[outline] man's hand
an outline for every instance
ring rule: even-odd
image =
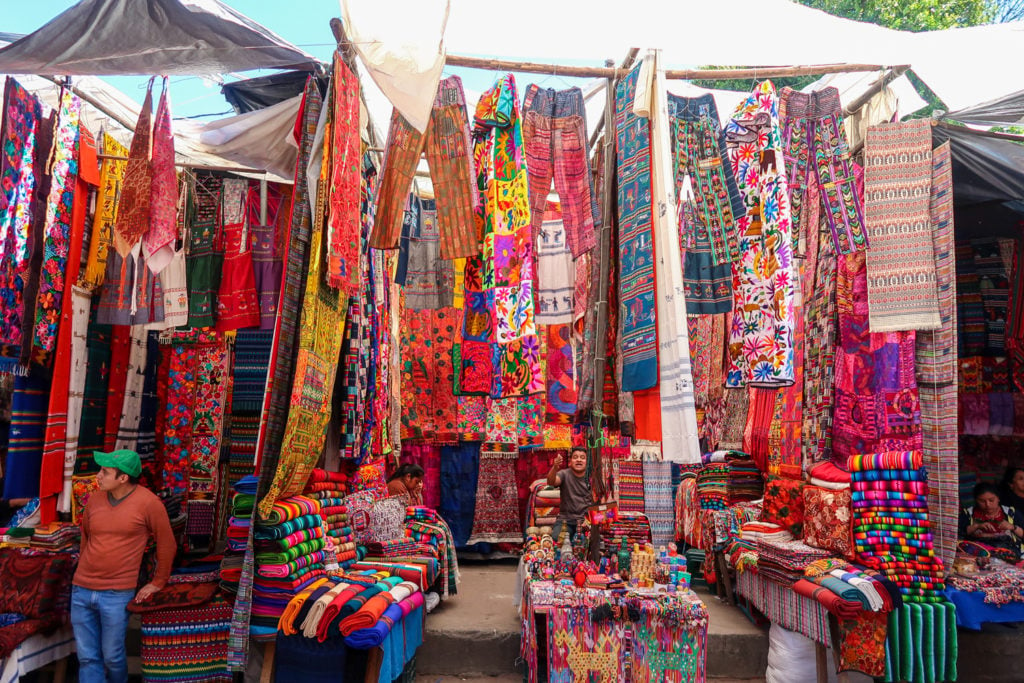
[[[555,456],[552,464],[555,469],[559,470],[563,469],[564,464],[564,460],[563,455],[559,454]]]
[[[139,603],[145,602],[149,600],[153,594],[157,593],[161,589],[152,583],[148,583],[141,588],[137,593],[134,599],[134,602]]]

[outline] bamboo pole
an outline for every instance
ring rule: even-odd
[[[82,100],[86,102],[99,111],[122,126],[129,131],[134,131],[136,123],[127,121],[116,114],[87,93],[77,88],[72,84],[69,89]],[[41,77],[51,82],[60,87],[67,87],[64,83],[52,76],[42,75]]]
[[[844,107],[844,115],[849,115],[859,110],[868,103],[871,99],[908,70],[908,66],[902,65],[888,69],[888,72],[881,76],[863,93],[854,100]]]
[[[674,80],[717,79],[777,78],[837,73],[879,71],[885,69],[888,65],[870,64],[823,64],[821,65],[773,66],[726,69],[702,69],[670,70],[666,71],[666,78]],[[446,57],[446,66],[473,68],[495,71],[500,70],[529,73],[537,73],[561,76],[589,78],[615,78],[618,70],[612,66],[598,67],[551,64],[482,58],[449,54]]]

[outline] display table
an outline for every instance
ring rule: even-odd
[[[73,631],[69,625],[48,636],[40,634],[31,636],[19,645],[6,659],[0,660],[0,683],[16,683],[22,676],[54,662],[60,662],[54,680],[63,683],[66,663],[61,661],[76,651]]]
[[[984,593],[977,591],[962,591],[948,586],[944,592],[945,597],[956,606],[956,614],[957,626],[979,631],[983,623],[1001,623],[1024,622],[1024,602],[1012,602],[1005,604],[996,604],[986,603]]]
[[[549,681],[572,683],[588,681],[588,672],[595,672],[603,683],[614,683],[638,680],[661,680],[664,671],[678,672],[684,683],[702,683],[705,679],[708,614],[704,603],[690,589],[671,595],[643,589],[614,591],[583,588],[547,580],[529,580],[524,583],[522,610],[522,655],[526,661],[530,683],[536,683],[540,658],[537,651],[543,652]]]

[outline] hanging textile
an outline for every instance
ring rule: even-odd
[[[272,343],[272,333],[260,330],[240,330],[236,336],[232,381],[228,474],[229,483],[232,487],[242,477],[253,474],[253,470],[263,394],[266,382]]]
[[[188,518],[187,533],[191,536],[207,537],[213,534],[216,500],[219,489],[219,463],[222,446],[230,376],[230,355],[224,336],[213,332],[200,333],[195,352],[195,389],[192,401],[192,421],[191,444],[188,463]]]
[[[55,129],[52,158],[49,166],[51,182],[46,203],[46,215],[43,239],[43,258],[38,287],[38,297],[35,309],[35,323],[31,343],[32,363],[49,366],[55,348],[64,290],[69,287],[64,274],[70,254],[69,250],[72,207],[79,166],[78,156],[79,124],[82,103],[71,91],[62,91]],[[81,241],[74,255],[77,259],[81,251]]]
[[[332,411],[340,425],[341,445],[340,454],[347,458],[356,458],[360,435],[358,424],[360,416],[356,413],[360,398],[359,376],[360,344],[363,327],[361,297],[353,297],[349,301],[341,350],[341,360],[337,373]]]
[[[400,252],[399,261],[400,267],[405,266],[403,279],[405,304],[410,309],[417,310],[446,308],[452,305],[454,277],[451,261],[441,259],[439,250],[440,238],[437,220],[436,201],[421,199],[414,194],[409,194],[409,206],[403,226],[403,241],[405,248]]]
[[[524,162],[520,115],[514,78],[510,73],[481,96],[474,117],[474,158],[481,204],[477,217],[482,227],[483,255],[467,258],[465,273],[466,302],[462,334],[456,357],[459,367],[459,393],[488,393],[493,397],[523,396],[544,391],[539,340],[534,320],[533,255],[527,172]]]
[[[619,258],[621,339],[623,362],[621,391],[634,392],[656,386],[658,379],[657,341],[655,303],[654,248],[652,231],[651,182],[650,174],[651,154],[650,126],[633,112],[633,103],[640,71],[639,66],[616,84],[617,185],[618,191]]]
[[[472,532],[479,468],[481,445],[478,441],[449,446],[441,446],[441,488],[445,493],[441,500],[438,512],[448,523],[457,547],[465,547]]]
[[[43,369],[31,366],[27,375],[15,375],[11,406],[11,419],[2,497],[6,500],[14,498],[34,498],[39,494],[40,470],[47,417],[48,397],[51,379]]]
[[[147,332],[144,326],[138,325],[130,329],[129,353],[127,358],[126,375],[119,421],[116,433],[115,450],[128,449],[138,451],[139,434],[144,382],[147,363]]]
[[[734,387],[750,384],[761,386],[785,386],[793,382],[793,342],[795,279],[792,248],[791,220],[778,117],[778,100],[771,80],[756,85],[750,96],[739,105],[726,127],[728,150],[747,212],[739,220],[741,259],[733,264],[733,320],[729,338],[730,367],[726,380],[727,386]]]
[[[472,532],[465,544],[470,545],[478,543],[520,543],[523,537],[522,522],[519,516],[518,498],[515,475],[515,462],[517,455],[516,444],[502,444],[485,442],[481,446]]]
[[[41,524],[49,524],[56,521],[57,497],[64,492],[64,476],[68,434],[69,408],[73,364],[72,353],[76,302],[70,289],[73,285],[68,284],[68,292],[61,304],[54,350],[55,355],[48,407],[40,477],[40,502]],[[76,160],[79,172],[75,178],[67,178],[72,187],[67,247],[69,256],[82,254],[89,199],[89,187],[86,178],[95,184],[98,180],[95,142],[88,130],[82,126]],[[66,283],[77,283],[81,258],[68,258],[64,275]]]
[[[96,473],[99,468],[93,459],[94,451],[106,451],[104,442],[106,409],[108,400],[108,390],[111,372],[111,354],[112,326],[98,323],[99,297],[94,296],[91,302],[86,337],[86,372],[75,468],[75,476],[88,476]]]
[[[145,325],[164,321],[163,307],[164,299],[159,279],[146,265],[141,252],[141,246],[137,244],[125,259],[116,250],[107,254],[107,268],[99,299],[100,304],[98,320],[101,324],[122,325]]]
[[[918,332],[916,336],[916,377],[919,385],[924,462],[929,481],[928,507],[930,511],[936,552],[946,567],[952,567],[956,549],[959,518],[958,441],[958,395],[956,349],[957,309],[955,299],[955,264],[952,177],[950,143],[946,142],[933,150],[930,213],[941,326],[938,330]]]
[[[68,396],[68,418],[66,432],[63,473],[63,485],[57,501],[57,511],[66,513],[71,511],[72,487],[77,461],[85,399],[85,390],[88,374],[88,337],[87,333],[91,306],[91,295],[88,290],[76,286],[72,288],[72,315],[71,366]]]
[[[523,129],[524,151],[529,171],[529,196],[531,216],[531,233],[535,239],[540,234],[552,181],[560,202],[566,242],[573,257],[577,258],[596,247],[597,206],[587,154],[588,144],[585,107],[582,90],[578,87],[560,91],[531,84],[525,94],[523,108]]]
[[[288,224],[291,190],[289,186],[267,185],[267,212],[265,224],[261,214],[261,198],[259,185],[250,184],[247,203],[247,222],[249,230],[254,276],[260,311],[260,329],[272,331],[275,325],[281,282],[285,238]]]
[[[542,211],[543,221],[539,226],[535,244],[537,284],[537,300],[536,323],[543,325],[559,325],[573,322],[574,306],[575,267],[571,251],[568,246],[561,204],[547,201]]]
[[[546,325],[541,328],[546,331],[546,423],[569,424],[576,414],[577,404],[577,388],[573,349],[571,341],[571,327],[567,325]]]
[[[211,327],[215,324],[216,298],[222,272],[222,259],[216,248],[220,241],[222,226],[222,203],[224,179],[219,176],[196,176],[192,199],[193,207],[190,213],[192,221],[188,229],[189,237],[186,266],[186,272],[189,289],[189,327]]]
[[[96,214],[90,239],[87,260],[84,273],[80,280],[82,285],[92,290],[103,284],[108,251],[113,239],[113,226],[115,222],[122,182],[125,173],[129,151],[108,133],[103,133],[101,150],[105,156],[101,163],[99,194],[96,207]]]
[[[808,180],[807,195],[812,198],[803,208],[803,218],[810,224],[802,283],[804,339],[803,356],[803,381],[801,442],[802,460],[805,466],[830,458],[838,317],[836,293],[837,283],[837,264],[835,244],[826,231],[825,222],[820,219],[820,202],[817,198],[817,177],[812,175]]]
[[[670,153],[670,128],[664,72],[655,51],[644,59],[640,80],[648,90],[645,96],[638,95],[634,104],[634,111],[646,110],[650,119],[652,159],[652,207],[654,218],[654,252],[656,257],[655,274],[661,431],[660,436],[653,439],[662,441],[664,458],[669,461],[696,464],[701,460],[690,357],[680,246],[672,197],[674,189],[674,170]]]
[[[402,372],[401,380],[402,439],[428,439],[436,441],[449,442],[456,440],[458,413],[457,398],[452,394],[453,380],[453,368],[451,362],[452,341],[456,332],[457,310],[449,309],[416,311],[406,308],[402,310],[401,338]]]
[[[223,188],[224,216],[222,232],[223,263],[217,300],[216,328],[222,332],[260,326],[260,316],[251,251],[248,247],[246,226],[244,222],[246,197],[248,190],[248,180],[225,180]]]
[[[17,361],[23,341],[22,331],[25,308],[24,292],[26,275],[29,271],[29,243],[33,221],[33,198],[41,168],[37,169],[35,162],[37,134],[41,125],[41,105],[37,99],[12,78],[8,77],[5,85],[3,105],[3,149],[0,155],[0,180],[3,190],[0,194],[0,369],[10,369]]]
[[[29,230],[27,266],[22,275],[23,285],[22,300],[24,307],[21,319],[21,342],[18,352],[20,366],[28,366],[31,353],[32,340],[35,334],[36,311],[44,256],[44,237],[48,214],[46,201],[50,194],[52,175],[44,172],[50,162],[54,149],[57,130],[58,112],[52,110],[41,123],[38,129],[33,166],[40,171],[37,177],[37,185],[31,208],[32,223]]]
[[[912,330],[933,330],[940,327],[934,255],[929,215],[929,201],[932,169],[931,156],[931,123],[926,118],[902,123],[876,125],[868,128],[864,153],[865,220],[872,247],[867,253],[869,317],[871,329],[875,333]]]
[[[360,214],[361,154],[359,86],[358,78],[343,60],[340,51],[335,50],[333,62],[333,122],[332,129],[333,139],[330,208],[326,240],[328,259],[326,266],[328,284],[351,297],[360,291],[361,278],[360,259]]]
[[[288,417],[283,436],[280,460],[269,489],[258,505],[260,516],[267,517],[276,500],[300,493],[321,454],[331,415],[331,404],[345,327],[345,315],[350,301],[344,291],[331,290],[322,274],[325,264],[321,258],[326,231],[324,221],[328,172],[330,168],[325,162],[310,239],[309,271],[302,303],[302,316],[295,363],[295,377],[291,393]],[[361,191],[364,204],[369,201],[372,190],[364,184]],[[325,134],[325,145],[330,145],[331,138]],[[341,190],[336,187],[331,187],[332,194]],[[325,148],[325,160],[330,156]]]
[[[148,229],[142,237],[143,252],[148,266],[154,273],[161,273],[170,262],[174,253],[174,245],[177,238],[177,222],[176,217],[178,198],[174,143],[171,121],[168,78],[164,76],[161,97],[157,108],[152,140],[152,156],[150,164],[150,208]]]
[[[425,151],[437,204],[441,259],[475,256],[480,250],[475,214],[480,202],[472,189],[473,176],[480,171],[474,168],[474,157],[470,142],[470,133],[462,82],[458,76],[452,76],[440,81],[426,131],[422,135],[395,108],[391,121],[377,199],[376,219],[369,246],[379,249],[394,249],[398,244],[403,216],[403,204],[411,186],[416,167],[421,155]]]
[[[159,285],[163,296],[164,324],[167,329],[187,326],[189,311],[186,255],[184,249],[176,249],[173,254],[169,263],[159,275]]]
[[[149,229],[150,221],[152,182],[151,156],[152,118],[152,91],[155,78],[151,78],[131,143],[121,186],[121,192],[117,201],[116,220],[113,226],[113,244],[117,252],[122,258],[126,258],[132,249]]]
[[[668,94],[668,111],[672,121],[672,139],[679,232],[683,256],[686,309],[689,315],[725,313],[732,311],[732,262],[739,258],[738,218],[746,213],[726,151],[726,142],[713,96],[709,93],[696,98],[686,98]]]
[[[810,232],[818,229],[817,223],[809,220],[819,214],[818,207],[824,207],[835,251],[843,254],[867,249],[869,243],[865,228],[863,201],[855,189],[855,181],[844,124],[838,88],[830,87],[809,93],[797,92],[788,86],[781,90],[779,113],[793,227],[792,232],[794,254],[805,255]],[[812,193],[811,178],[815,180],[817,191]]]

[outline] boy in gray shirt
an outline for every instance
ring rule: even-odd
[[[559,513],[552,531],[552,538],[558,543],[563,524],[568,530],[570,540],[574,537],[587,508],[593,501],[589,479],[586,474],[588,455],[584,447],[573,447],[570,452],[568,468],[563,469],[563,456],[557,455],[547,476],[547,483],[553,487],[560,488],[560,498]]]

